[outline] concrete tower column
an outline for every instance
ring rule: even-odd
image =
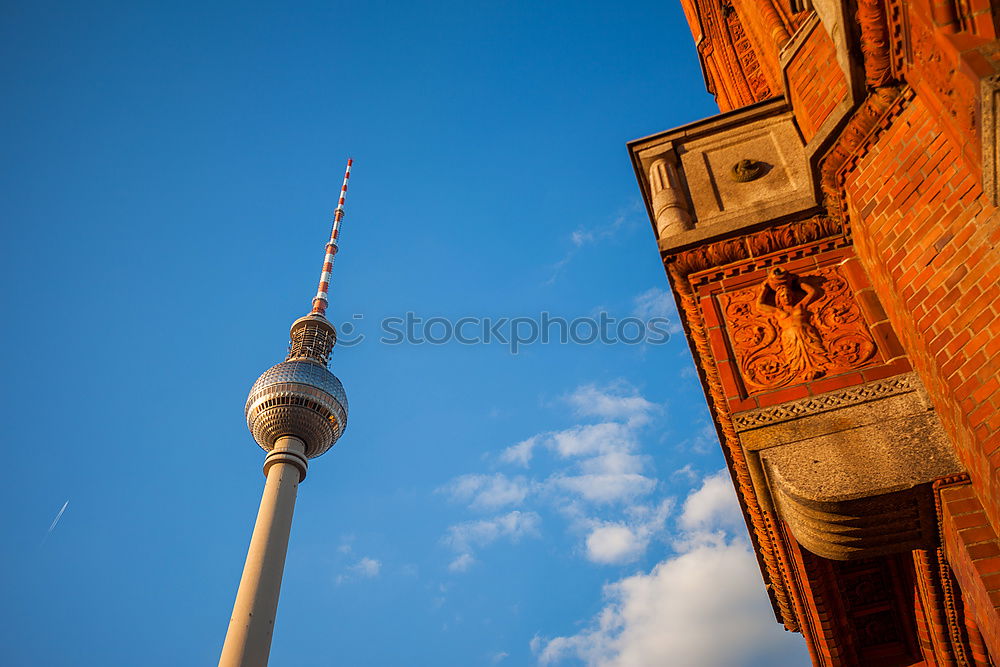
[[[282,436],[275,441],[274,448],[267,456],[264,463],[265,485],[242,576],[219,664],[222,667],[263,667],[267,665],[298,484],[305,478],[307,466],[305,442],[293,436]]]

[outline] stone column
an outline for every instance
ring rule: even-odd
[[[658,237],[669,236],[693,227],[690,215],[685,205],[685,198],[675,164],[675,157],[671,152],[656,160],[649,166],[648,173],[654,219],[657,227]]]
[[[263,667],[267,664],[298,484],[304,479],[307,467],[304,442],[292,436],[283,436],[276,441],[274,448],[267,456],[264,463],[265,485],[233,611],[219,663],[220,667]]]

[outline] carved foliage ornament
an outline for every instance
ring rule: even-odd
[[[742,25],[738,14],[730,3],[705,3],[699,7],[704,12],[700,18],[701,28],[706,34],[705,39],[698,44],[698,50],[704,60],[712,63],[704,68],[710,80],[709,91],[715,94],[718,102],[724,110],[736,108],[769,98],[773,95],[756,53]]]
[[[739,369],[749,393],[777,388],[862,366],[873,357],[876,347],[848,285],[836,267],[826,267],[808,275],[798,276],[775,266],[761,286],[719,295]]]
[[[843,231],[838,221],[822,216],[807,220],[776,226],[738,238],[711,243],[677,253],[665,259],[671,264],[670,270],[682,276],[692,273],[746,259],[763,255],[837,235]]]
[[[864,56],[865,77],[867,86],[871,88],[877,88],[889,84],[892,79],[892,69],[889,45],[889,36],[885,10],[882,0],[859,0],[856,14],[861,31],[861,49]]]
[[[916,22],[912,31],[914,62],[921,63],[920,75],[933,90],[936,97],[962,136],[971,137],[977,134],[976,114],[978,101],[976,86],[970,79],[959,72],[960,58],[955,54],[946,53],[938,43],[931,28],[921,22]]]

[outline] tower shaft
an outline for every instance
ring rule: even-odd
[[[273,449],[265,459],[264,470],[266,481],[244,568],[220,661],[220,667],[263,667],[267,665],[298,484],[304,479],[306,470],[305,445],[301,440],[292,436],[283,436],[276,441]]]

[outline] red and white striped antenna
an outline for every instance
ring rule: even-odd
[[[331,275],[335,257],[338,250],[338,240],[341,224],[345,211],[344,206],[353,159],[349,157],[339,200],[334,215],[334,219],[330,238],[326,246],[326,253],[317,292],[312,303],[312,315],[324,316],[328,303],[328,297]]]

